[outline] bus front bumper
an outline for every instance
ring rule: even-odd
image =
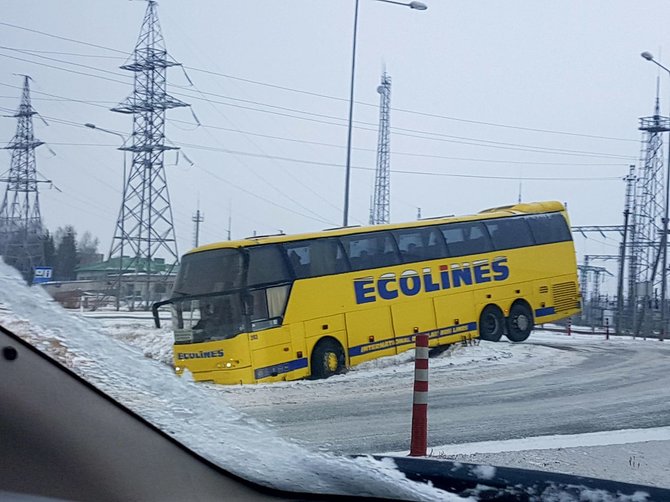
[[[194,380],[200,382],[210,382],[227,385],[248,384],[256,383],[253,371],[251,367],[243,367],[245,368],[215,369],[204,371],[199,371],[191,372]],[[189,368],[181,366],[175,366],[175,371],[178,375],[182,375],[185,370],[189,372]]]

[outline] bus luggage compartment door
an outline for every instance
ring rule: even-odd
[[[389,306],[378,308],[352,312],[346,314],[346,323],[349,346],[349,355],[351,364],[357,364],[374,358],[396,354],[396,345]]]
[[[392,307],[393,325],[396,333],[397,351],[402,352],[409,349],[414,348],[413,334],[417,332],[421,333],[436,330],[435,312],[432,299],[426,298],[427,299],[415,300],[397,304]],[[430,346],[435,346],[435,339],[431,336]]]

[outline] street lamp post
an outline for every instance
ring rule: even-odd
[[[351,164],[352,131],[353,127],[354,84],[355,78],[355,71],[356,55],[359,0],[355,0],[353,35],[351,72],[348,126],[347,149],[345,175],[344,205],[343,214],[343,226],[348,226]],[[376,1],[404,6],[416,10],[426,10],[427,6],[423,3],[418,1],[412,1],[407,3],[393,0],[374,0]]]
[[[664,339],[666,328],[666,309],[667,287],[667,247],[670,192],[670,132],[669,135],[668,158],[668,165],[666,169],[664,210],[663,227],[663,234],[661,238],[662,254],[661,311],[661,317],[660,340]],[[649,52],[641,52],[641,56],[648,61],[652,62],[664,70],[670,75],[670,69],[669,69],[654,59],[653,55]]]
[[[122,237],[120,251],[119,266],[118,285],[116,299],[116,310],[120,311],[120,299],[122,291],[123,259],[123,239]],[[103,128],[99,127],[92,123],[84,123],[85,127],[117,136],[122,139],[122,145],[125,145],[127,138],[122,134]],[[126,151],[124,148],[123,153],[123,191],[126,191],[126,180],[127,172]],[[122,235],[124,235],[125,211],[125,201],[123,201],[121,209],[121,229]],[[111,251],[110,253],[110,260],[111,258]]]

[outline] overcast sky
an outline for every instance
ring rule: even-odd
[[[357,62],[355,119],[350,224],[367,224],[375,168],[379,95],[375,92],[384,67],[392,77],[391,210],[392,222],[415,220],[419,206],[423,216],[465,214],[517,201],[520,187],[523,201],[554,199],[567,202],[573,224],[621,224],[626,168],[640,157],[639,117],[653,114],[657,68],[638,55],[648,49],[663,61],[670,17],[670,2],[609,0],[517,1],[426,0],[430,8],[423,12],[370,0],[361,0]],[[204,214],[200,243],[225,239],[231,210],[233,239],[282,230],[290,234],[341,225],[354,0],[231,0],[191,1],[164,0],[159,3],[159,15],[168,50],[185,67],[193,87],[178,67],[168,70],[169,92],[190,104],[201,125],[197,125],[188,107],[168,112],[167,135],[194,163],[167,153],[166,166],[180,254],[192,248],[194,229],[191,219],[198,205]],[[147,2],[119,0],[4,1],[0,32],[0,112],[8,115],[18,106],[22,73],[33,76],[33,105],[50,125],[35,120],[36,136],[50,146],[38,148],[38,171],[61,190],[41,186],[41,207],[45,226],[52,230],[69,223],[100,238],[102,250],[108,253],[121,200],[123,154],[115,149],[120,138],[82,127],[88,121],[128,136],[131,131],[131,117],[107,110],[132,93],[132,74],[118,68],[134,48]],[[575,238],[580,253],[616,253],[618,236]],[[15,131],[15,119],[0,119],[0,140],[8,143]],[[669,75],[661,74],[662,109],[667,109]],[[9,169],[8,151],[1,162]]]

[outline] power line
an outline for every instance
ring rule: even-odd
[[[307,211],[320,218],[318,214],[312,210],[280,190],[279,188],[257,173],[254,169],[242,162],[241,163],[263,182],[298,206]],[[311,187],[292,175],[291,173],[286,171],[283,166],[279,165],[280,169],[284,170],[294,181],[318,197],[324,200],[321,194],[319,194]],[[203,96],[205,100],[213,109],[234,126],[235,124],[206,98]],[[264,154],[265,154],[264,150],[249,138],[246,139],[259,151]],[[219,140],[205,127],[206,132],[215,142],[219,143]],[[201,91],[194,85],[194,87],[199,93]],[[237,159],[239,163],[241,161]]]
[[[244,188],[228,180],[219,177],[205,168],[200,166],[203,171],[243,192],[267,203],[303,217],[322,223],[326,223],[330,225],[334,225],[334,223],[322,218],[316,218],[308,214],[305,214],[273,201]],[[55,123],[59,123],[65,125],[80,128],[85,128],[82,124],[72,121],[51,116],[44,117]],[[233,153],[234,151],[228,152],[221,148],[217,149],[213,147],[206,147],[198,145],[194,145],[195,149],[220,151],[224,153]],[[241,155],[245,155],[257,157],[262,157],[262,155],[254,154],[247,152],[235,152]],[[179,143],[175,145],[191,147],[191,144]]]
[[[634,139],[605,136],[529,127],[460,118],[445,115],[400,108],[396,108],[395,111],[423,116],[486,126],[535,132],[606,140],[629,142],[634,142]],[[210,70],[188,66],[184,66],[186,69],[212,75],[280,90],[344,102],[349,100],[346,98],[269,83]],[[125,55],[127,52],[110,47],[61,36],[0,21],[2,25],[74,43],[106,50]],[[376,107],[376,104],[359,101],[355,102],[360,105]],[[46,53],[49,51],[32,51]]]
[[[565,162],[524,161],[478,158],[445,156],[412,152],[394,151],[393,155],[463,161],[521,165],[573,166],[589,166],[620,167],[629,164],[617,163],[587,163]],[[198,127],[219,130],[253,136],[290,142],[343,149],[344,145],[271,135],[207,124],[200,123],[196,124],[182,120],[172,118],[168,120],[171,123],[178,123],[195,126],[192,130]],[[33,94],[40,94],[46,96],[50,96],[57,101],[68,101],[90,105],[105,109],[108,109],[98,101],[85,100],[66,97],[40,91],[32,90]],[[373,152],[377,150],[370,148],[354,147],[353,150]],[[0,82],[0,85],[12,88],[21,88],[17,86]],[[205,101],[211,102],[204,97]]]
[[[105,46],[100,45],[57,35],[29,28],[24,27],[17,25],[5,22],[0,22],[0,25],[2,25],[26,31],[35,33],[49,37],[67,41],[79,44],[97,48],[111,51],[127,55],[128,53],[127,51],[123,51]]]
[[[447,173],[443,173],[432,171],[394,170],[391,173],[462,178],[484,179],[513,180],[548,181],[620,181],[622,176],[602,177],[548,177],[514,176],[474,175],[469,174]],[[279,156],[235,150],[217,147],[180,142],[174,142],[175,145],[199,150],[260,158],[271,159],[327,167],[332,167],[343,168],[343,164],[332,163],[289,157]],[[80,128],[84,127],[82,124],[69,120],[51,116],[43,116],[53,122]],[[368,171],[374,171],[374,168],[361,166],[352,166],[352,169]],[[76,145],[76,143],[70,143],[70,145]],[[92,144],[85,144],[83,145],[89,146]],[[305,214],[297,213],[307,217]]]
[[[32,53],[47,54],[51,54],[71,56],[78,57],[86,57],[100,59],[109,59],[124,60],[124,58],[117,56],[106,56],[98,54],[88,54],[76,53],[64,51],[53,51],[33,49],[21,49],[14,47],[4,47],[9,50],[20,51],[24,51]]]
[[[609,158],[630,161],[635,159],[633,157],[610,154],[602,152],[594,152],[544,147],[486,140],[449,135],[435,132],[418,130],[407,128],[393,127],[393,134],[402,136],[431,141],[439,141],[458,144],[499,149],[558,155]],[[182,96],[238,108],[287,117],[295,119],[338,126],[346,128],[346,124],[293,115],[289,113],[260,109],[247,106],[207,99],[192,94],[172,93],[176,96]],[[47,64],[28,60],[4,54],[0,54],[2,56],[77,74],[111,81],[117,83],[125,84],[125,83],[111,78]],[[324,117],[344,122],[343,118],[299,110],[258,103],[264,106],[290,110],[307,115]],[[361,130],[376,131],[375,127],[363,127],[359,125],[355,128]],[[354,123],[374,126],[374,123],[356,121]],[[217,95],[226,99],[236,100],[238,98],[229,98],[225,96]]]

